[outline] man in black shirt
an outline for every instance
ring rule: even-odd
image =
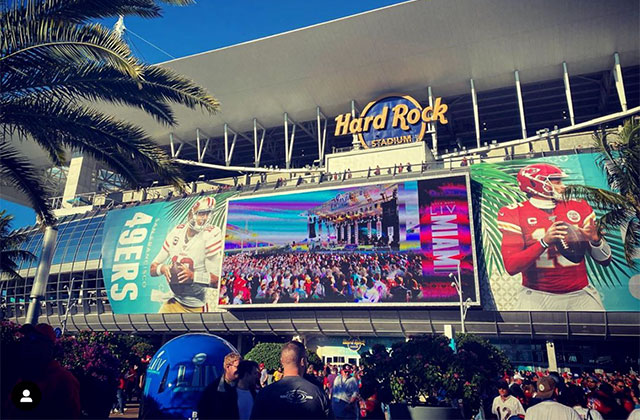
[[[269,385],[259,392],[255,400],[251,418],[256,420],[263,419],[326,419],[334,417],[330,411],[330,405],[325,393],[315,385],[303,378],[307,364],[306,351],[303,344],[292,340],[284,345],[281,352],[281,362],[284,372],[284,377],[280,380]]]
[[[229,353],[224,357],[223,367],[224,371],[223,375],[215,379],[203,392],[197,408],[198,416],[200,420],[218,419],[239,419],[238,400],[236,387],[238,379],[238,367],[242,357],[236,353]]]

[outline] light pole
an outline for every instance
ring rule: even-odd
[[[453,279],[451,286],[455,288],[459,296],[460,313],[461,325],[461,333],[465,334],[465,320],[468,308],[471,304],[471,299],[467,298],[463,303],[463,295],[461,279],[461,271],[460,264],[458,264],[457,269],[457,276],[453,275],[455,274],[450,272],[449,277]]]

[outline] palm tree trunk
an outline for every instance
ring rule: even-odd
[[[45,296],[47,283],[49,275],[52,258],[55,247],[58,230],[58,226],[47,226],[44,233],[42,250],[36,274],[30,296],[30,300],[26,318],[26,324],[37,324],[40,310],[40,303]]]

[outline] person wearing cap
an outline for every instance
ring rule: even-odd
[[[356,379],[351,376],[352,370],[350,364],[345,364],[342,369],[340,375],[335,378],[332,390],[331,400],[332,404],[332,408],[335,415],[336,419],[353,419],[357,418],[358,410],[358,385]]]
[[[542,401],[526,410],[525,418],[528,420],[582,420],[577,412],[572,408],[566,406],[555,401],[558,394],[555,380],[551,376],[546,376],[538,379],[536,386],[536,397]]]
[[[34,418],[76,419],[81,417],[80,388],[79,382],[74,375],[62,366],[54,358],[56,334],[50,325],[42,323],[35,326],[28,324],[24,325],[20,331],[23,335],[20,345],[20,357],[19,361],[21,375],[15,385],[28,381],[34,383],[38,388],[41,394],[41,401],[29,411],[24,411],[17,407],[10,401],[5,402],[2,412],[2,418],[21,418],[25,417]]]
[[[525,411],[520,401],[512,395],[510,395],[509,387],[506,381],[500,381],[498,384],[498,394],[493,401],[492,408],[492,413],[496,415],[499,420],[507,420],[516,415],[524,415]]]
[[[268,372],[266,368],[264,363],[260,363],[259,365],[260,375],[260,387],[262,387],[262,388],[266,386],[268,381]]]

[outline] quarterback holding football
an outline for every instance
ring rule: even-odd
[[[150,271],[151,276],[165,276],[173,296],[160,307],[159,313],[188,312],[206,312],[206,287],[217,288],[222,255],[222,233],[219,227],[211,225],[216,202],[213,197],[205,197],[198,200],[189,211],[187,223],[176,225],[167,236],[162,248],[151,264]]]
[[[503,235],[501,249],[505,269],[511,275],[522,274],[522,288],[517,297],[515,310],[590,311],[604,311],[604,306],[596,289],[589,284],[585,262],[587,254],[600,265],[607,265],[611,260],[611,248],[597,230],[595,213],[589,204],[582,200],[563,200],[565,188],[562,179],[568,177],[562,169],[550,164],[540,163],[526,166],[519,171],[517,181],[520,189],[528,195],[529,200],[501,208],[498,214],[498,227]]]

